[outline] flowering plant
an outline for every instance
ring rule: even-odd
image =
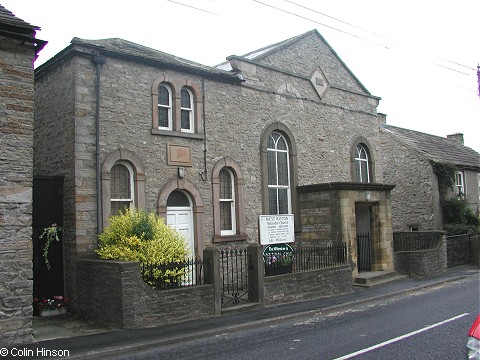
[[[68,306],[70,299],[66,297],[59,295],[55,295],[51,298],[41,298],[43,299],[35,298],[33,300],[34,306],[38,308],[40,311],[43,310],[53,310],[61,308]]]
[[[268,266],[274,267],[287,266],[292,264],[293,260],[293,256],[294,255],[286,253],[288,254],[273,254],[265,257],[265,264]]]
[[[55,223],[50,226],[45,228],[44,229],[43,233],[38,237],[41,239],[46,238],[46,241],[43,250],[43,254],[44,260],[48,270],[50,270],[50,265],[48,257],[48,253],[50,245],[53,241],[55,241],[59,242],[60,240],[59,236],[59,232],[63,230],[59,227],[58,227],[56,223]]]

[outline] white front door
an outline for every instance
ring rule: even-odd
[[[193,231],[193,216],[191,207],[167,207],[167,211],[166,216],[167,219],[166,223],[173,228],[180,232],[184,237],[187,243],[188,249],[188,258],[195,258],[194,238]]]

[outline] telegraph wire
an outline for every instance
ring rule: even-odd
[[[221,16],[218,14],[213,12],[200,8],[185,4],[177,1],[171,0],[166,0],[166,1],[183,6],[193,9],[203,12],[218,16]]]
[[[252,1],[285,13],[289,15],[297,17],[320,25],[356,38],[373,44],[381,47],[387,50],[391,50],[390,46],[377,42],[366,39],[366,38],[338,28],[328,25],[298,14],[292,12],[263,2],[258,0],[252,0]],[[296,3],[292,1],[288,0],[284,0],[284,1],[300,7],[327,17],[340,22],[380,37],[387,40],[392,41],[383,36],[357,26],[336,18],[317,11]],[[469,73],[463,72],[459,70],[451,68],[447,66],[437,64],[432,62],[432,64],[442,68],[468,76],[472,75]],[[438,58],[442,60],[468,69],[474,71],[475,69],[469,66],[462,64],[440,57]],[[402,44],[397,41],[393,41],[399,44]]]

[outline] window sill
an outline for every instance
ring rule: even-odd
[[[185,132],[173,131],[166,130],[152,129],[151,132],[152,135],[156,135],[174,137],[186,138],[202,140],[205,138],[203,134],[189,133]]]
[[[239,241],[245,241],[247,240],[247,236],[246,234],[242,234],[240,235],[217,235],[213,238],[213,242],[216,243],[226,242]]]

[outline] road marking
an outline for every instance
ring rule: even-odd
[[[349,359],[354,357],[368,352],[388,345],[418,334],[429,330],[434,328],[456,320],[469,315],[469,313],[464,313],[454,317],[432,325],[426,327],[409,333],[393,339],[389,340],[359,351],[334,359],[335,360],[344,360]]]

